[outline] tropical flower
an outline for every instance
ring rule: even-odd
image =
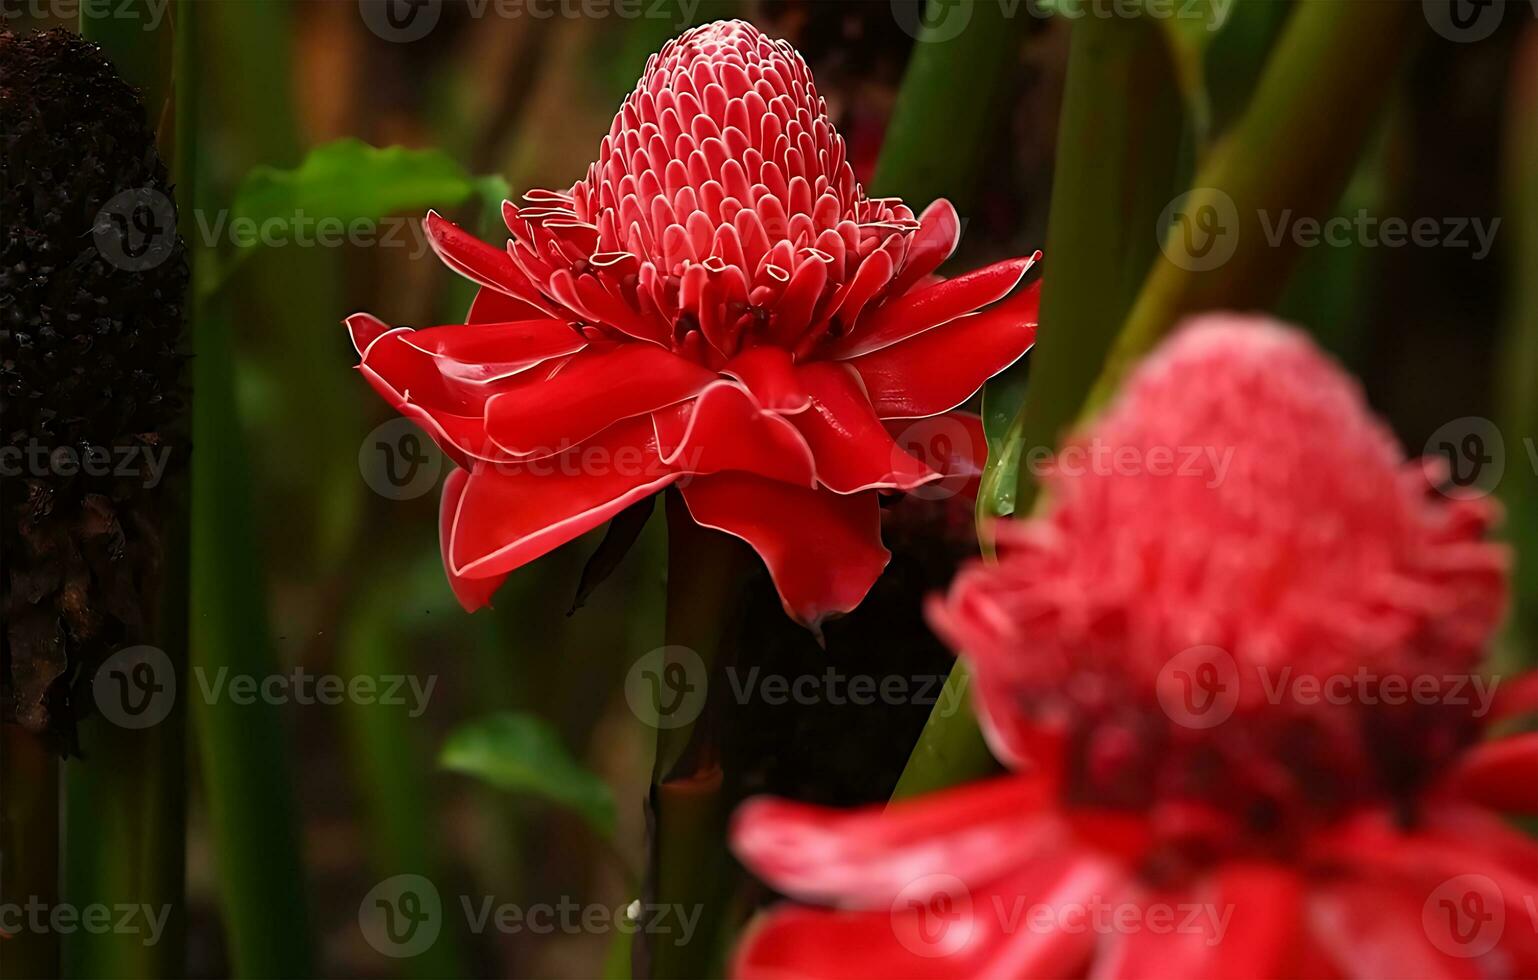
[[[1500,812],[1538,813],[1538,734],[1481,740],[1496,721],[1538,708],[1533,675],[1504,686],[1476,673],[1506,599],[1507,554],[1484,540],[1493,508],[1436,494],[1425,467],[1407,463],[1352,382],[1293,330],[1222,315],[1187,329],[1142,367],[1111,412],[1059,455],[1048,480],[1049,514],[999,528],[1000,561],[969,566],[930,608],[930,621],[971,666],[985,734],[1013,774],[879,809],[841,813],[770,799],[751,801],[736,816],[735,849],[777,890],[832,909],[790,905],[769,912],[746,938],[735,965],[738,976],[1001,977],[1538,976],[1538,844],[1502,821]]]
[[[1037,291],[1015,289],[1036,257],[1011,260],[947,281],[933,275],[957,244],[961,222],[951,205],[939,200],[918,217],[900,201],[865,196],[804,62],[786,42],[770,40],[744,22],[719,22],[687,32],[652,58],[635,90],[626,98],[587,175],[565,191],[536,190],[502,209],[512,237],[505,248],[489,246],[433,213],[426,230],[442,261],[482,286],[465,323],[412,331],[359,313],[347,321],[367,378],[393,406],[428,430],[460,467],[447,480],[442,507],[442,548],[450,580],[466,608],[480,607],[510,571],[600,524],[636,501],[676,483],[695,521],[745,539],[765,560],[789,614],[809,624],[856,607],[888,561],[880,536],[878,494],[911,490],[945,475],[895,442],[889,428],[954,410],[1031,346],[1036,328]]]

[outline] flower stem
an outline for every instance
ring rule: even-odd
[[[1035,348],[1023,406],[1006,435],[1004,459],[993,460],[978,506],[982,522],[1029,507],[1035,484],[1014,469],[1032,461],[1031,448],[1053,444],[1089,388],[1153,258],[1156,242],[1152,234],[1129,234],[1128,228],[1151,228],[1176,185],[1183,110],[1164,38],[1157,25],[1145,20],[1085,19],[1073,27],[1046,252],[1042,321],[1046,325]],[[931,716],[896,789],[898,799],[992,772],[994,763],[970,710]],[[959,661],[947,682],[947,696],[969,695],[970,674]]]
[[[660,978],[700,978],[721,975],[718,946],[736,866],[729,856],[726,834],[728,816],[719,751],[721,726],[729,721],[710,698],[696,720],[673,728],[659,725],[651,788],[651,850],[646,891],[648,904],[680,908],[700,918],[690,943],[679,942],[677,936],[641,934],[648,941],[636,943],[637,974]],[[666,502],[668,529],[668,582],[665,636],[669,646],[688,648],[711,670],[721,654],[739,598],[744,572],[753,556],[739,540],[695,524],[678,493],[669,491]]]
[[[1538,393],[1532,381],[1538,369],[1538,279],[1530,273],[1538,264],[1538,130],[1533,125],[1538,116],[1538,28],[1530,24],[1513,61],[1513,93],[1507,151],[1506,210],[1513,227],[1514,241],[1511,251],[1511,295],[1503,354],[1503,430],[1508,438],[1506,475],[1502,485],[1502,497],[1507,509],[1507,535],[1518,551],[1514,605],[1505,659],[1530,664],[1538,657],[1538,460],[1529,455],[1538,451],[1532,439],[1538,432]]]
[[[1295,243],[1271,240],[1264,227],[1289,209],[1296,217],[1323,215],[1339,196],[1397,76],[1397,67],[1410,51],[1419,12],[1413,5],[1305,0],[1291,16],[1248,107],[1195,176],[1188,212],[1229,199],[1238,217],[1233,257],[1213,270],[1194,270],[1158,254],[1118,335],[1063,329],[1052,317],[1052,274],[1048,275],[1035,377],[1055,379],[1052,392],[1034,382],[1015,429],[1026,448],[1055,445],[1067,422],[1093,414],[1110,399],[1129,370],[1185,315],[1207,309],[1268,307],[1281,294],[1298,251]],[[977,748],[982,740],[950,730],[978,724],[970,711],[932,715],[894,795],[898,798],[951,785],[989,772],[995,763]],[[1088,71],[1083,32],[1131,25],[1079,21],[1064,117],[1066,138],[1074,117],[1075,68]],[[1029,513],[1038,500],[1028,451],[1021,458],[1013,512]],[[1078,346],[1071,380],[1053,359],[1053,336]],[[1105,240],[1148,235],[1152,222],[1128,225]],[[1059,175],[1066,178],[1063,155],[1072,153],[1072,138],[1060,145]],[[1059,195],[1054,194],[1052,226],[1056,229],[1071,216],[1057,214]],[[1097,105],[1119,89],[1108,83],[1097,90]],[[1080,290],[1063,301],[1074,304],[1090,302]],[[1097,378],[1094,365],[1105,358]]]
[[[0,902],[25,910],[34,899],[50,910],[58,901],[59,830],[59,772],[57,760],[31,733],[13,725],[0,725]],[[10,938],[0,933],[0,979],[59,976],[59,949],[57,936],[50,932],[34,932],[24,927]]]

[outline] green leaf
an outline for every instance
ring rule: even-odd
[[[984,389],[981,411],[988,453],[978,497],[978,517],[980,521],[1011,515],[1014,511],[1018,483],[1017,476],[1023,442],[1019,437],[1016,423],[1025,402],[1029,369],[1028,361],[1017,365],[989,382]]]
[[[441,150],[415,150],[402,147],[375,148],[355,139],[344,139],[313,149],[298,168],[290,170],[261,166],[251,169],[233,197],[231,220],[250,219],[259,223],[275,221],[295,223],[325,217],[346,221],[374,218],[429,207],[454,207],[469,199],[481,185]]]
[[[612,836],[615,820],[615,803],[607,784],[572,758],[555,732],[545,721],[526,713],[504,712],[465,724],[449,736],[438,758],[441,768],[478,778],[501,789],[538,796],[575,810],[606,838]]]

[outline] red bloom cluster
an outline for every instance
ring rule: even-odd
[[[1538,685],[1531,676],[1507,684],[1475,674],[1505,605],[1507,554],[1485,540],[1492,508],[1436,494],[1425,467],[1407,462],[1352,383],[1301,335],[1268,322],[1221,316],[1187,328],[1139,371],[1113,410],[1065,451],[1048,479],[1049,515],[1001,527],[999,563],[972,565],[930,609],[935,628],[968,659],[985,732],[1015,775],[875,811],[839,814],[777,801],[753,801],[739,815],[734,838],[742,858],[782,892],[843,908],[775,910],[747,938],[736,967],[741,976],[1212,976],[1538,976],[1538,845],[1502,821],[1499,812],[1538,813],[1538,734],[1480,741],[1492,723],[1538,708]]]
[[[858,605],[890,557],[880,541],[877,493],[906,491],[942,477],[950,460],[919,460],[891,438],[889,422],[948,413],[1031,347],[1036,329],[1037,290],[1015,290],[1035,257],[1011,260],[947,281],[933,275],[957,244],[961,222],[948,202],[936,202],[918,218],[901,201],[866,197],[803,61],[784,41],[772,41],[744,22],[726,22],[689,31],[657,54],[624,104],[586,177],[565,191],[532,191],[503,211],[512,238],[503,249],[484,244],[433,213],[425,226],[442,261],[482,286],[465,324],[411,331],[359,313],[348,321],[367,378],[394,407],[423,426],[461,467],[445,485],[441,540],[450,579],[466,608],[480,607],[510,571],[603,522],[632,503],[676,482],[695,520],[745,539],[764,558],[789,613],[807,624]]]

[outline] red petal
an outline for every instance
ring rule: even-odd
[[[867,354],[909,338],[1002,299],[1015,289],[1038,257],[1034,256],[1004,261],[967,274],[916,290],[890,301],[867,317],[845,338],[832,347],[832,356],[843,359]]]
[[[1490,812],[1470,806],[1423,805],[1415,831],[1404,831],[1392,813],[1367,814],[1336,829],[1321,845],[1317,858],[1353,869],[1360,877],[1394,890],[1388,902],[1403,905],[1402,910],[1382,912],[1382,917],[1410,918],[1407,934],[1419,933],[1430,940],[1430,950],[1410,950],[1415,955],[1430,954],[1444,973],[1460,975],[1471,966],[1475,975],[1538,976],[1538,923],[1533,920],[1531,900],[1538,892],[1538,843]],[[1378,942],[1365,944],[1364,951],[1380,957],[1394,955],[1383,950],[1395,941],[1390,935]]]
[[[423,329],[403,336],[401,341],[435,358],[433,366],[447,381],[471,385],[484,385],[511,377],[552,359],[576,353],[588,347],[588,341],[563,321],[548,319],[446,326]]]
[[[1507,813],[1538,814],[1538,733],[1528,733],[1480,744],[1466,753],[1446,779],[1448,788],[1452,793],[1483,806]]]
[[[1347,881],[1326,887],[1309,900],[1308,914],[1311,935],[1343,977],[1372,978],[1477,978],[1484,975],[1476,960],[1456,957],[1436,947],[1422,921],[1423,902],[1387,884]]]
[[[1047,846],[1062,839],[1062,825],[1050,817],[1036,817],[1048,802],[1055,787],[1037,775],[1018,775],[979,782],[906,801],[842,811],[765,797],[747,801],[735,814],[731,834],[733,847],[743,863],[778,891],[805,900],[826,901],[846,907],[887,908],[916,876],[942,872],[956,875],[972,885],[986,884],[1044,852]]]
[[[747,934],[732,967],[737,978],[833,977],[890,980],[913,978],[1045,978],[1082,976],[1099,937],[1091,928],[1032,928],[1033,917],[1044,910],[1056,914],[1066,908],[1089,905],[1107,891],[1121,888],[1121,875],[1107,863],[1072,851],[1033,863],[988,887],[975,888],[951,874],[917,875],[887,909],[860,911],[825,911],[785,906],[768,914]]]
[[[1015,296],[983,312],[962,317],[894,345],[848,361],[861,375],[877,415],[882,418],[920,418],[935,415],[960,405],[977,392],[988,379],[1014,363],[1030,349],[1036,338],[1040,289],[1040,280]]]
[[[713,372],[651,344],[631,343],[603,350],[589,350],[571,360],[553,377],[538,384],[521,386],[492,396],[486,404],[487,430],[493,441],[517,456],[542,456],[558,452],[586,440],[616,422],[660,409],[691,397],[717,377]]]
[[[535,298],[539,295],[505,250],[487,244],[445,219],[434,211],[429,212],[423,224],[430,245],[441,260],[453,270],[484,287],[489,287],[534,305],[547,315],[550,311]]]
[[[680,487],[694,521],[743,539],[763,558],[789,616],[814,629],[830,614],[848,612],[858,605],[883,570],[891,555],[880,543],[879,506],[873,494],[844,496],[796,487],[743,474],[723,474],[692,479]]]
[[[751,395],[735,382],[723,380],[709,385],[694,400],[653,413],[653,418],[664,463],[682,473],[707,474],[728,471],[741,471],[808,488],[816,486],[812,452],[796,429],[781,416],[762,410]]]
[[[649,417],[642,417],[612,426],[597,438],[560,455],[518,464],[476,463],[452,521],[449,549],[451,575],[480,578],[509,572],[598,525],[626,507],[678,479],[660,463]]]
[[[348,329],[362,356],[361,373],[391,406],[423,427],[458,464],[469,467],[471,458],[504,460],[512,458],[489,441],[484,421],[487,398],[510,387],[504,382],[533,365],[549,361],[586,342],[559,322],[546,320],[507,324],[459,325],[416,330],[389,327],[368,314],[356,314],[347,320]],[[479,358],[497,358],[501,361],[482,363]]]
[[[909,244],[907,257],[903,266],[890,287],[890,296],[901,296],[939,268],[953,253],[960,239],[961,223],[954,206],[946,199],[937,199],[920,216],[920,227]]]
[[[770,346],[760,346],[744,352],[724,366],[722,373],[740,380],[764,408],[783,414],[796,414],[809,408],[812,400],[797,375],[794,363],[788,352],[781,348]]]
[[[440,548],[447,577],[452,591],[466,612],[473,612],[487,605],[492,595],[506,578],[505,574],[488,576],[484,578],[469,578],[455,573],[448,554],[453,520],[458,508],[470,475],[466,469],[455,468],[448,475],[445,481],[440,506]]]
[[[817,462],[819,482],[838,493],[844,494],[873,489],[908,489],[941,479],[939,474],[925,466],[896,444],[878,419],[852,370],[841,364],[821,361],[798,369],[798,378],[812,397],[812,409],[789,417],[810,445]]]
[[[1304,885],[1298,874],[1280,867],[1254,864],[1229,864],[1191,892],[1143,894],[1127,901],[1139,910],[1127,929],[1117,931],[1104,958],[1096,964],[1094,975],[1105,980],[1163,980],[1168,977],[1214,980],[1278,978],[1308,975],[1300,971],[1306,953],[1302,930]],[[1113,915],[1131,915],[1118,908]]]
[[[546,316],[545,312],[533,304],[506,294],[498,289],[483,287],[477,291],[465,321],[470,324],[510,322],[541,318]]]
[[[1490,717],[1491,723],[1538,714],[1538,671],[1531,671],[1504,684],[1497,693]]]

